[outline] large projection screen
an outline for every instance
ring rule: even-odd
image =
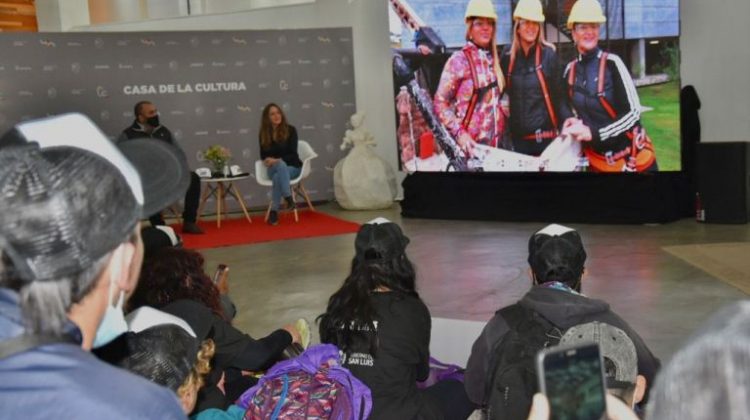
[[[534,49],[512,48],[516,28],[513,16],[517,0],[492,0],[497,17],[494,36],[502,77],[491,77],[477,64],[473,70],[465,64],[482,59],[466,51],[472,25],[464,19],[468,1],[442,0],[389,0],[391,44],[393,55],[394,101],[400,169],[407,172],[645,172],[681,170],[679,95],[679,0],[601,0],[606,22],[600,25],[598,48],[605,53],[603,72],[585,75],[586,62],[579,60],[580,49],[574,42],[577,34],[566,25],[574,1],[541,0],[546,21],[538,28],[551,47],[543,48],[538,61]],[[590,141],[565,127],[579,123],[590,131]],[[599,95],[608,99],[613,112],[604,115]],[[596,84],[601,73],[605,82],[601,88]],[[489,82],[502,78],[502,88]],[[490,47],[481,51],[493,60]],[[472,144],[465,147],[467,134]],[[595,67],[601,55],[593,59]]]

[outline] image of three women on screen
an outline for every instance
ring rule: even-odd
[[[467,156],[471,155],[476,144],[509,149],[526,155],[539,156],[552,141],[560,136],[567,136],[580,142],[591,172],[641,172],[658,170],[653,147],[640,122],[641,105],[632,79],[624,63],[617,55],[599,49],[600,27],[607,19],[598,0],[578,0],[572,7],[567,22],[575,47],[576,57],[562,68],[554,45],[545,40],[544,29],[545,16],[540,0],[520,0],[514,9],[512,43],[498,56],[496,41],[497,15],[491,0],[470,0],[465,13],[466,43],[460,50],[453,53],[446,63],[433,101],[435,114]],[[500,103],[503,92],[508,96],[507,107]]]

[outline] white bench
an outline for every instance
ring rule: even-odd
[[[480,334],[486,323],[481,321],[475,321],[441,318],[432,317],[432,328],[430,344],[430,355],[441,362],[455,364],[464,368],[471,351],[471,346]]]

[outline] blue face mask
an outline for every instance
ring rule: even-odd
[[[112,300],[112,294],[114,282],[110,282],[109,295],[107,308],[104,316],[97,330],[93,344],[93,348],[97,348],[105,345],[112,341],[120,335],[126,332],[128,328],[123,311],[123,306],[125,298],[125,292],[120,290],[119,299],[117,305],[113,307]]]

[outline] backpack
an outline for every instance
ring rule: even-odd
[[[346,369],[339,365],[339,352],[335,345],[323,344],[311,347],[295,359],[286,360],[278,363],[268,370],[255,386],[246,391],[238,400],[236,404],[246,409],[244,419],[324,419],[348,420],[353,419],[364,419],[369,416],[372,405],[370,389],[356,378]]]
[[[495,312],[501,315],[509,326],[509,331],[495,345],[490,356],[487,385],[484,404],[487,419],[527,419],[533,395],[538,389],[538,382],[535,364],[538,350],[556,345],[564,333],[561,330],[535,311],[519,305],[515,304]]]

